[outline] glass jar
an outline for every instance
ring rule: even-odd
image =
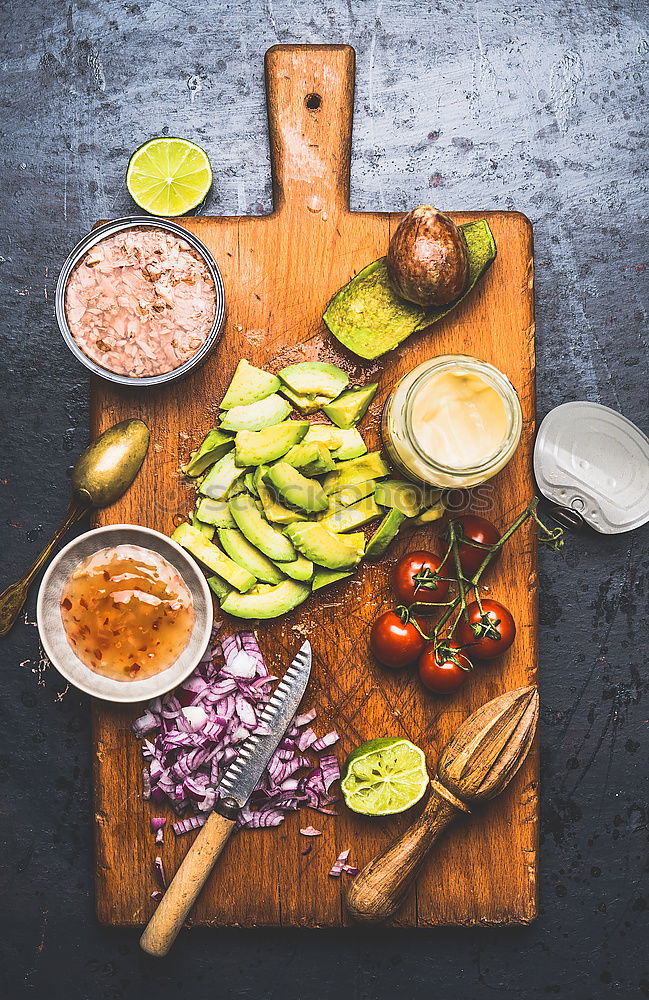
[[[516,391],[506,376],[491,364],[469,356],[456,354],[440,356],[423,363],[404,376],[395,386],[385,405],[382,421],[383,440],[391,461],[406,477],[440,488],[468,488],[481,484],[494,476],[509,462],[519,443],[522,426],[522,411]],[[479,430],[465,438],[467,452],[472,448],[474,453],[468,463],[462,464],[462,447],[456,447],[457,461],[450,461],[448,450],[443,459],[433,457],[425,439],[426,424],[421,422],[427,401],[434,399],[435,385],[453,389],[453,382],[443,377],[449,375],[466,376],[458,381],[458,387],[465,387],[464,396],[473,386],[498,420],[497,437],[503,439],[489,441],[485,434],[485,454],[475,454],[480,440]],[[454,412],[467,418],[465,430],[470,429],[475,418],[479,421],[481,414],[459,393],[454,403]],[[447,410],[443,418],[453,421]]]

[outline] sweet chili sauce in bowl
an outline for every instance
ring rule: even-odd
[[[67,681],[94,697],[117,702],[135,702],[155,697],[175,687],[193,671],[208,645],[213,623],[213,604],[205,578],[191,558],[170,538],[150,529],[129,525],[112,525],[90,531],[74,540],[55,557],[43,577],[37,601],[37,623],[45,654]]]

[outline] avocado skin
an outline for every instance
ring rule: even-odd
[[[397,295],[389,281],[385,257],[376,260],[362,270],[331,299],[324,314],[323,319],[333,336],[356,355],[368,360],[374,360],[395,348],[417,330],[425,329],[444,317],[469,294],[496,258],[496,245],[488,223],[484,219],[459,226],[467,243],[469,259],[469,280],[463,294],[450,305],[424,308],[409,302]]]
[[[271,467],[265,477],[265,482],[273,488],[284,502],[311,513],[316,513],[327,509],[329,505],[328,499],[321,486],[316,480],[307,478],[286,462],[279,462]]]
[[[311,588],[308,583],[286,579],[279,584],[260,593],[238,594],[232,590],[220,603],[222,611],[235,617],[250,619],[268,619],[277,617],[291,610],[301,604],[311,594]]]

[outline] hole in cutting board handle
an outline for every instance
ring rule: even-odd
[[[312,111],[316,111],[320,108],[322,101],[321,95],[314,93],[309,93],[305,98],[305,104],[308,110]]]

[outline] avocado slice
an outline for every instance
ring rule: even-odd
[[[303,443],[307,444],[314,443],[321,443],[331,451],[334,451],[342,446],[344,438],[343,432],[330,424],[320,423],[311,423],[308,430]]]
[[[235,438],[235,459],[238,466],[243,467],[267,464],[280,458],[293,446],[300,443],[307,433],[309,425],[307,421],[286,421],[259,431],[239,431]]]
[[[358,554],[359,559],[365,554],[366,538],[364,532],[360,531],[361,532],[351,532],[343,536],[346,543],[347,544],[354,547]]]
[[[312,588],[313,592],[353,575],[353,571],[343,571],[329,570],[318,566],[314,574],[312,582]]]
[[[191,515],[191,525],[199,530],[207,539],[211,541],[215,532],[215,527],[209,523],[203,522],[199,519],[195,509]]]
[[[219,601],[223,600],[229,593],[233,592],[233,588],[228,585],[227,582],[217,575],[208,577],[207,582]]]
[[[320,484],[315,480],[306,477],[286,462],[278,462],[270,468],[265,477],[265,481],[278,495],[281,500],[290,505],[312,513],[326,510],[329,505],[329,501]]]
[[[274,375],[251,365],[246,359],[241,359],[238,364],[231,382],[221,403],[221,408],[225,410],[238,406],[252,404],[259,402],[278,390],[280,386],[280,380]]]
[[[235,463],[235,453],[230,451],[221,458],[212,468],[200,484],[198,490],[201,495],[206,496],[213,500],[222,500],[226,498],[232,488],[243,475],[243,469],[238,467]]]
[[[202,474],[208,467],[216,462],[234,447],[233,434],[225,433],[220,429],[213,429],[208,432],[198,449],[191,453],[189,462],[180,469],[186,476],[196,477]]]
[[[363,387],[347,390],[332,402],[322,406],[323,411],[329,419],[341,429],[349,429],[356,426],[365,414],[378,388],[378,382]]]
[[[409,481],[389,479],[376,483],[375,496],[377,503],[384,507],[393,508],[399,510],[408,517],[412,518],[418,515],[424,505],[423,500],[423,487]]]
[[[366,481],[352,486],[330,495],[330,510],[348,507],[369,496],[374,495],[375,490],[377,483],[373,480]]]
[[[399,532],[403,523],[408,520],[407,516],[395,508],[393,508],[386,514],[369,541],[365,553],[365,558],[370,561],[376,561],[383,556],[389,545]]]
[[[298,511],[290,509],[279,503],[270,490],[263,481],[259,481],[257,489],[262,505],[264,515],[270,523],[283,525],[306,520],[306,515]]]
[[[332,457],[337,461],[341,461],[350,460],[361,456],[367,454],[367,447],[359,431],[355,428],[339,430],[339,434],[342,435],[342,443],[340,447],[332,451]]]
[[[363,456],[347,461],[338,464],[335,471],[330,472],[325,478],[323,485],[325,493],[330,494],[371,479],[379,479],[389,475],[389,469],[378,451]]]
[[[337,366],[329,363],[316,361],[304,361],[286,367],[278,372],[278,376],[284,384],[294,393],[304,396],[324,396],[330,400],[336,398],[346,387],[349,381],[349,376]]]
[[[248,541],[275,562],[282,562],[293,561],[296,557],[296,551],[289,538],[270,524],[256,507],[254,500],[250,497],[242,494],[230,501],[230,510],[238,527]]]
[[[273,562],[247,540],[238,529],[220,528],[218,532],[219,541],[222,547],[230,558],[262,582],[276,584],[285,579],[284,575]]]
[[[319,523],[337,533],[355,530],[362,527],[377,518],[382,516],[383,511],[377,505],[372,496],[365,498],[350,506],[337,509],[323,517]]]
[[[294,561],[281,563],[278,566],[284,574],[296,580],[306,582],[312,579],[314,572],[314,564],[299,553]]]
[[[285,399],[275,393],[258,402],[233,407],[221,416],[221,429],[227,431],[237,431],[242,430],[257,431],[277,424],[285,420],[291,412],[292,407]]]
[[[303,602],[311,594],[311,586],[307,583],[288,579],[275,586],[242,595],[233,591],[222,600],[220,605],[222,611],[236,617],[248,619],[268,619],[277,617],[291,610]]]
[[[294,446],[281,460],[285,462],[309,476],[319,475],[333,470],[336,466],[329,450],[325,445],[315,441],[308,443],[304,440],[300,445]]]
[[[299,551],[313,562],[330,569],[351,569],[357,565],[361,557],[356,544],[349,545],[343,537],[331,531],[320,523],[310,522],[306,523],[287,525],[286,533]]]
[[[187,523],[182,523],[173,533],[171,538],[186,549],[198,560],[220,576],[228,583],[241,592],[247,591],[253,587],[257,581],[254,575],[242,568],[229,558],[212,542],[205,537],[200,530]]]
[[[215,501],[208,498],[203,498],[198,501],[195,510],[195,514],[198,520],[205,524],[223,528],[230,527],[234,528],[236,525],[230,514],[228,505],[225,500],[219,501]]]
[[[445,316],[469,294],[496,258],[496,245],[488,223],[483,219],[465,224],[459,227],[465,238],[469,257],[469,278],[466,290],[455,302],[445,306],[424,309],[399,297],[389,283],[385,257],[371,263],[361,271],[331,299],[322,318],[330,331],[344,346],[363,359],[374,359],[395,348],[414,332],[428,327]]]
[[[434,522],[444,516],[446,511],[446,507],[443,500],[441,498],[438,502],[423,510],[413,521],[413,524],[419,526]]]
[[[284,395],[297,410],[306,415],[314,413],[321,409],[322,405],[330,401],[330,397],[324,395],[312,394],[303,394],[294,392],[287,386],[282,385],[279,391]]]

